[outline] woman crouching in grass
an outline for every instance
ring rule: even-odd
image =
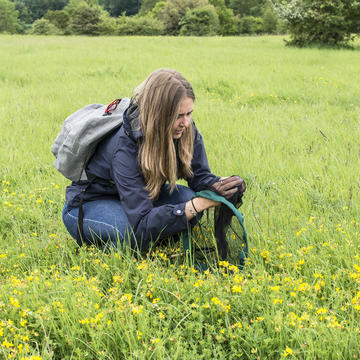
[[[150,74],[135,90],[129,106],[125,112],[123,125],[101,141],[86,168],[86,173],[99,180],[89,184],[89,180],[74,182],[66,189],[66,200],[63,212],[63,222],[73,238],[87,244],[126,246],[143,251],[149,249],[151,242],[169,237],[194,227],[204,210],[219,205],[215,201],[195,196],[195,192],[214,187],[218,193],[228,198],[241,188],[245,192],[245,185],[241,177],[221,178],[211,173],[202,138],[196,127],[192,118],[195,96],[191,85],[179,72],[168,69],[160,69]],[[81,232],[78,223],[81,196],[83,200],[81,210],[83,218]],[[188,187],[176,184],[178,179],[186,179]]]

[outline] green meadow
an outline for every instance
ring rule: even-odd
[[[299,49],[285,47],[282,37],[185,38],[147,37],[41,37],[0,35],[0,358],[25,360],[54,359],[341,359],[360,359],[360,43],[355,44],[355,50]],[[247,190],[241,210],[249,237],[250,255],[243,271],[228,262],[212,262],[212,271],[199,272],[182,256],[177,244],[156,248],[142,256],[119,251],[105,252],[95,248],[78,248],[63,226],[61,218],[65,189],[70,182],[53,168],[52,144],[66,117],[86,104],[105,103],[126,96],[151,72],[161,66],[177,69],[192,83],[196,96],[194,119],[203,136],[211,169],[219,176],[239,175],[246,180]],[[198,241],[213,243],[211,226],[206,225],[207,235],[196,234]]]

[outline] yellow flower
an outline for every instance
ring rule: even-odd
[[[121,297],[120,302],[123,302],[128,301],[130,304],[132,301],[132,294],[125,294]]]
[[[317,311],[318,314],[326,314],[327,313],[327,309],[325,308],[319,308]]]
[[[238,329],[242,328],[242,323],[240,322],[238,322],[234,324],[230,327],[233,328],[240,328]]]
[[[166,261],[168,260],[168,258],[166,254],[162,252],[159,252],[159,254],[160,258]]]
[[[293,350],[291,348],[287,347],[286,348],[283,353],[283,355],[282,353],[283,357],[288,357],[286,356],[291,355],[293,354]]]
[[[113,278],[113,284],[117,283],[121,283],[123,282],[123,278],[122,277],[118,275],[114,275]]]
[[[133,310],[132,311],[134,315],[139,314],[141,314],[143,311],[143,306],[141,305],[137,306],[134,306]]]
[[[220,300],[216,297],[214,297],[211,299],[212,303],[216,305],[217,304],[221,304]]]
[[[17,299],[15,298],[10,297],[10,301],[11,305],[12,305],[17,308],[21,306],[20,305]]]
[[[9,348],[14,346],[15,345],[11,342],[6,341],[8,340],[4,340],[2,344],[3,347]]]
[[[305,259],[300,259],[298,263],[296,263],[295,267],[297,268],[295,269],[301,270],[301,265],[303,265],[305,261],[303,260]]]
[[[264,259],[266,263],[269,263],[271,259],[270,258],[270,252],[267,250],[263,250],[260,252],[260,256]],[[249,258],[248,258],[249,260],[251,259]]]
[[[229,270],[235,272],[233,273],[237,273],[239,271],[238,267],[234,265],[230,265],[229,268]]]
[[[137,267],[138,270],[140,270],[148,267],[147,263],[143,260]]]
[[[101,319],[101,317],[102,319],[104,315],[101,313],[98,314],[94,317],[96,318],[91,318],[90,321],[92,323],[98,324]]]
[[[242,293],[242,287],[239,285],[234,285],[232,288],[232,292],[235,293]]]
[[[226,268],[229,267],[230,264],[226,261],[220,261],[219,264],[219,266],[222,266]]]

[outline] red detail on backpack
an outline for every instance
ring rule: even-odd
[[[121,100],[122,99],[117,99],[115,100],[108,105],[105,111],[106,114],[108,114],[113,111],[116,110],[117,107]]]

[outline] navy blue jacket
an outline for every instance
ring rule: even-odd
[[[102,199],[119,199],[137,240],[163,238],[187,229],[188,223],[185,213],[185,203],[173,205],[164,205],[155,207],[145,188],[146,184],[143,177],[138,160],[139,145],[143,136],[139,126],[139,117],[138,108],[132,104],[125,113],[123,126],[111,133],[99,144],[86,169],[87,172],[107,181],[92,183],[85,193],[84,200],[88,201]],[[193,176],[187,179],[188,186],[195,191],[206,189],[220,178],[211,173],[208,163],[202,137],[194,125],[195,136],[194,141],[194,150],[191,164]],[[66,200],[69,207],[79,207],[79,193],[88,185],[88,181],[80,181],[71,183],[66,190]]]

